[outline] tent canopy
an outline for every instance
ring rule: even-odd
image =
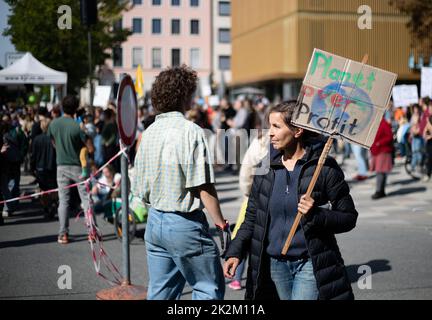
[[[0,85],[15,84],[67,84],[67,73],[54,70],[46,66],[36,59],[31,53],[27,52],[23,57],[8,67],[0,71]]]

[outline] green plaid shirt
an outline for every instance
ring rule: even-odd
[[[135,160],[131,191],[133,195],[138,197],[158,210],[169,212],[190,212],[203,207],[200,199],[192,195],[189,188],[215,182],[213,167],[211,164],[208,144],[204,132],[199,126],[187,120],[181,112],[168,112],[156,116],[155,122],[143,132],[141,142]]]

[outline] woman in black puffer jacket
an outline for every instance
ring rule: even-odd
[[[246,288],[246,299],[349,299],[354,298],[349,279],[334,234],[351,231],[355,226],[358,214],[355,207],[342,171],[335,160],[330,157],[326,160],[311,196],[306,198],[305,194],[314,172],[323,147],[322,143],[314,144],[308,143],[310,132],[292,125],[291,120],[296,102],[290,101],[278,105],[269,112],[270,135],[272,147],[269,158],[270,163],[268,173],[255,176],[246,212],[245,220],[227,251],[225,256],[224,273],[227,278],[232,278],[239,263],[248,252],[250,256]],[[304,214],[286,256],[281,254],[283,246],[293,223],[297,211]]]

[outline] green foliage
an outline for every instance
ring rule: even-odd
[[[412,42],[412,46],[420,53],[428,56],[432,54],[432,0],[390,0],[390,4],[398,8],[400,12],[409,15],[411,19],[407,25],[413,38]]]
[[[5,0],[11,8],[11,14],[8,18],[8,26],[3,35],[8,35],[18,51],[24,52],[29,51],[39,60],[50,67],[68,73],[68,92],[75,93],[83,86],[88,76],[88,55],[87,28],[80,23],[80,9],[78,0],[45,0],[41,1],[29,0]],[[113,30],[113,23],[121,18],[122,12],[129,9],[129,0],[103,0],[98,2],[98,23],[91,27],[92,41],[92,67],[103,65],[106,58],[110,57],[111,48],[124,42],[131,33],[130,30]],[[69,5],[72,11],[72,29],[60,29],[56,24],[63,13],[58,13],[58,8],[62,5]]]

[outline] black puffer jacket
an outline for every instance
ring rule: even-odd
[[[358,214],[349,192],[349,187],[344,178],[344,174],[334,159],[329,157],[323,167],[312,194],[315,204],[312,210],[302,218],[301,222],[312,263],[319,293],[319,299],[354,299],[349,279],[334,234],[347,232],[355,227]],[[281,154],[272,150],[270,158],[270,171],[265,175],[256,175],[253,184],[246,212],[245,220],[227,251],[226,258],[237,257],[242,259],[248,252],[250,256],[245,299],[278,299],[276,289],[270,277],[270,259],[266,252],[269,223],[268,205],[272,191],[274,180],[274,170],[276,166],[283,166],[281,159]],[[298,196],[305,194],[312,177],[323,147],[316,146],[306,148],[306,153],[304,157],[307,161],[302,167],[298,187]],[[289,229],[285,232],[288,236]]]

